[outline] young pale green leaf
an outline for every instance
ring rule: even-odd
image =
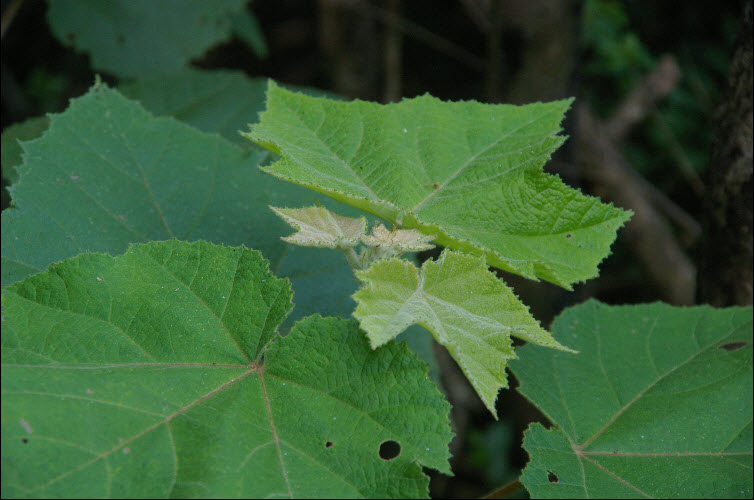
[[[134,245],[121,257],[85,253],[2,290],[2,497],[166,498],[201,497],[349,497],[427,497],[428,478],[421,472],[422,465],[448,472],[449,406],[427,377],[426,367],[400,343],[372,351],[353,320],[312,317],[297,323],[286,338],[276,336],[276,328],[292,305],[288,281],[274,277],[259,251],[177,240]],[[378,454],[383,442],[396,441],[402,450],[396,458],[384,461]]]
[[[361,240],[366,245],[380,248],[389,256],[406,253],[424,251],[435,247],[428,242],[433,240],[436,235],[426,235],[416,230],[396,229],[392,231],[387,230],[382,224],[378,224],[373,227],[371,234],[362,236]]]
[[[267,206],[313,204],[312,191],[281,182],[259,171],[257,165],[268,154],[244,151],[216,135],[205,134],[169,118],[155,118],[136,103],[123,98],[118,92],[99,84],[82,97],[73,100],[66,112],[51,116],[49,129],[39,140],[23,143],[24,164],[17,167],[22,180],[10,189],[15,207],[2,213],[2,285],[7,285],[83,251],[107,252],[114,256],[125,251],[129,243],[176,238],[254,247],[270,259],[277,274],[291,278],[297,295],[296,310],[286,323],[287,329],[296,318],[313,313],[348,315],[355,305],[350,297],[358,285],[344,257],[334,251],[293,247],[280,240],[287,227]],[[189,100],[184,107],[196,110],[202,107],[190,91],[175,92]],[[172,108],[184,109],[176,96],[169,101]],[[191,116],[208,127],[215,123]],[[237,101],[251,104],[242,94]],[[217,110],[225,117],[228,110]]]
[[[514,335],[527,341],[563,350],[570,351],[552,338],[537,322],[509,288],[490,271],[480,257],[445,250],[438,261],[425,261],[420,273],[412,263],[395,258],[376,262],[366,270],[357,274],[364,284],[354,297],[358,305],[354,313],[375,348],[388,342],[410,325],[419,324],[429,330],[439,343],[447,348],[490,411],[496,416],[494,404],[499,390],[507,386],[505,371],[507,361],[515,357],[510,336]]]
[[[300,209],[279,208],[269,207],[287,223],[298,231],[290,236],[281,238],[286,242],[297,245],[323,248],[340,249],[352,248],[360,243],[360,239],[366,232],[367,222],[364,217],[354,218],[341,216],[322,207],[311,207]]]
[[[222,0],[211,2],[200,0],[165,1],[155,3],[150,0],[113,0],[106,2],[98,0],[54,0],[50,3],[48,18],[52,31],[61,43],[74,47],[91,55],[93,67],[119,76],[132,77],[162,73],[180,68],[212,46],[231,37],[232,30],[232,20],[244,7],[244,0]]]
[[[752,498],[752,307],[717,309],[707,307],[681,308],[659,303],[634,306],[608,306],[592,300],[563,312],[552,325],[553,336],[582,351],[576,357],[526,345],[517,351],[520,359],[510,365],[520,383],[519,391],[546,414],[556,426],[548,430],[536,423],[526,433],[524,446],[531,457],[521,479],[533,498]]]
[[[618,230],[631,214],[587,196],[563,184],[558,177],[543,173],[542,166],[565,139],[557,134],[570,100],[520,106],[483,104],[476,102],[443,102],[428,95],[387,105],[358,101],[347,103],[309,97],[284,90],[270,80],[267,96],[267,109],[246,136],[253,141],[281,155],[279,161],[264,169],[277,177],[302,185],[374,214],[398,226],[438,235],[435,241],[448,247],[486,255],[487,263],[533,279],[540,278],[565,287],[596,275],[599,262],[606,256]]]

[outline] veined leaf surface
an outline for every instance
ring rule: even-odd
[[[354,297],[358,304],[354,314],[367,334],[373,348],[383,345],[412,324],[420,324],[432,333],[436,340],[447,348],[492,414],[496,416],[495,401],[499,390],[507,386],[505,371],[507,361],[515,357],[510,336],[514,335],[525,340],[557,349],[568,350],[553,339],[537,322],[509,288],[488,270],[481,257],[445,250],[438,261],[425,261],[420,272],[411,262],[395,258],[376,262],[365,271],[357,273],[364,284]]]
[[[629,218],[630,213],[604,204],[563,184],[558,177],[543,173],[542,166],[565,139],[557,134],[570,100],[520,106],[483,104],[476,102],[443,102],[428,95],[387,105],[358,101],[347,103],[309,97],[284,90],[270,80],[267,96],[267,109],[246,137],[282,156],[278,161],[264,170],[278,177],[304,186],[374,214],[398,226],[439,235],[435,241],[448,247],[486,254],[487,263],[533,279],[541,278],[565,287],[596,275],[599,262],[607,255],[618,228]]]
[[[258,114],[264,110],[267,78],[250,78],[241,71],[221,70],[204,70],[191,67],[186,67],[177,71],[144,78],[119,85],[118,89],[124,96],[138,101],[149,111],[155,115],[171,116],[200,130],[210,133],[218,133],[230,141],[247,149],[259,149],[256,145],[245,139],[240,133],[252,121],[256,121]],[[315,88],[285,85],[292,89],[310,95],[337,98],[335,95]]]
[[[518,350],[519,359],[510,365],[520,383],[519,391],[546,414],[556,426],[548,430],[536,423],[526,433],[524,446],[531,457],[521,479],[534,498],[752,498],[752,308],[716,309],[707,306],[683,308],[659,303],[634,306],[608,306],[592,300],[563,312],[552,325],[553,336],[581,351],[579,355],[567,355],[529,345]]]
[[[15,206],[2,213],[2,285],[6,285],[84,251],[106,252],[114,255],[124,252],[129,243],[169,239],[204,240],[231,245],[245,245],[260,250],[271,262],[276,274],[290,277],[297,295],[295,313],[287,320],[286,329],[297,318],[313,313],[348,315],[354,306],[350,296],[358,286],[343,255],[328,250],[297,248],[279,240],[289,229],[267,206],[309,204],[314,201],[311,191],[276,180],[258,171],[257,165],[268,153],[244,151],[216,135],[205,134],[170,118],[155,118],[136,103],[125,99],[116,91],[99,84],[82,97],[73,100],[66,112],[51,116],[49,129],[39,140],[23,143],[25,164],[17,166],[22,181],[10,188]]]
[[[2,495],[7,497],[179,497],[426,497],[428,481],[420,465],[448,472],[449,406],[427,377],[426,367],[402,345],[395,343],[372,352],[354,320],[314,317],[298,322],[287,337],[277,336],[276,329],[292,305],[289,282],[274,277],[260,253],[254,250],[176,241],[132,245],[123,257],[84,253],[2,290]],[[392,440],[401,445],[400,455],[389,461],[379,457],[381,443]]]

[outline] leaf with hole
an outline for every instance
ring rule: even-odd
[[[581,351],[579,355],[567,355],[529,345],[518,350],[519,359],[510,365],[520,384],[519,391],[545,413],[555,426],[549,429],[535,423],[525,434],[524,446],[531,457],[521,480],[534,498],[752,498],[752,307],[716,309],[707,306],[684,308],[659,303],[634,306],[608,306],[593,300],[564,311],[551,327],[554,337]]]
[[[426,497],[428,482],[421,465],[448,472],[449,406],[427,377],[426,367],[402,344],[393,343],[373,352],[355,321],[314,316],[297,323],[286,338],[275,332],[292,305],[288,281],[274,277],[260,253],[255,250],[175,241],[132,245],[122,257],[85,253],[3,289],[2,361],[2,497],[323,497]],[[381,449],[389,442],[395,442],[391,455]]]
[[[267,110],[245,136],[281,156],[279,160],[264,170],[284,180],[301,185],[371,213],[399,227],[436,235],[435,242],[449,247],[486,255],[487,263],[532,279],[540,278],[570,289],[571,284],[596,276],[598,263],[607,255],[617,230],[631,214],[584,195],[542,171],[542,166],[565,139],[557,134],[570,100],[521,106],[482,104],[477,102],[443,102],[428,95],[387,105],[359,101],[343,102],[305,96],[282,89],[270,80],[267,96]]]

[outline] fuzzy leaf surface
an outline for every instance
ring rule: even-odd
[[[541,278],[564,287],[597,275],[599,262],[606,256],[618,230],[631,214],[584,195],[541,170],[544,164],[565,139],[557,134],[570,100],[520,106],[483,104],[476,102],[443,102],[428,95],[387,105],[358,101],[347,103],[309,97],[284,90],[271,81],[267,93],[267,108],[246,137],[282,156],[276,163],[264,169],[277,177],[304,186],[374,214],[398,226],[437,235],[436,242],[451,248],[486,254],[487,263],[533,279]]]
[[[123,77],[135,77],[172,71],[186,65],[190,59],[200,55],[212,46],[230,38],[232,31],[232,17],[237,16],[244,7],[244,0],[222,0],[211,2],[200,0],[166,0],[155,3],[149,0],[112,0],[105,2],[98,0],[52,0],[49,7],[48,18],[52,31],[60,42],[90,54],[92,67]]]
[[[383,248],[395,255],[411,252],[416,252],[428,250],[435,247],[429,242],[433,239],[433,235],[427,235],[415,230],[396,229],[390,232],[383,224],[376,224],[370,234],[364,235],[361,239],[364,244],[371,246]]]
[[[297,308],[286,324],[289,328],[293,320],[314,312],[348,315],[353,308],[352,293],[358,286],[342,254],[328,250],[291,247],[279,239],[289,229],[267,206],[313,204],[311,191],[276,180],[258,171],[257,165],[268,153],[244,151],[216,135],[205,134],[170,118],[154,118],[139,105],[122,97],[118,92],[101,85],[80,98],[74,99],[66,112],[51,116],[49,128],[41,138],[24,144],[24,164],[17,167],[22,181],[10,188],[15,207],[2,213],[2,282],[3,286],[45,269],[50,264],[88,250],[116,255],[125,251],[129,243],[168,239],[201,240],[257,248],[269,259],[276,274],[291,278],[296,295]]]
[[[2,479],[2,497],[145,497],[149,498],[218,497],[427,497],[428,478],[421,472],[421,464],[448,472],[449,406],[427,377],[426,367],[403,345],[393,344],[373,352],[353,320],[311,317],[298,323],[287,337],[277,336],[276,329],[291,306],[291,291],[287,280],[275,278],[259,251],[174,240],[132,245],[122,257],[84,253],[2,290]],[[401,447],[401,454],[389,462],[378,457],[381,442],[394,439]]]
[[[359,244],[366,231],[367,222],[365,217],[353,218],[341,216],[322,207],[313,206],[299,209],[269,207],[298,232],[283,238],[286,242],[297,245],[336,249],[343,248],[351,248]]]
[[[358,304],[354,314],[367,334],[373,348],[383,345],[412,324],[419,324],[431,332],[437,341],[448,349],[488,409],[496,416],[495,401],[500,389],[508,386],[505,371],[506,363],[515,356],[511,342],[511,334],[528,341],[563,350],[569,350],[557,342],[543,329],[509,288],[490,271],[480,257],[446,250],[437,261],[427,260],[419,271],[411,262],[395,258],[376,262],[365,271],[357,273],[364,286],[353,296]]]
[[[581,351],[574,356],[526,345],[518,351],[519,359],[510,365],[520,384],[519,390],[556,425],[548,430],[536,423],[526,432],[524,446],[531,457],[521,480],[534,498],[752,498],[752,307],[714,309],[708,306],[683,308],[660,303],[634,306],[608,306],[592,300],[564,311],[554,322],[551,330],[556,338]]]

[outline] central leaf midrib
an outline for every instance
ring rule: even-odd
[[[330,153],[334,159],[338,160],[351,174],[368,192],[375,200],[382,200],[371,189],[368,185],[367,186],[346,161],[333,151],[327,143],[322,140],[316,131],[307,126],[301,119],[296,111],[290,107],[283,100],[282,105],[286,107],[296,118],[302,128],[310,131],[322,147]],[[326,119],[327,111],[323,111],[323,123]],[[297,161],[302,167],[307,168],[307,166]],[[362,125],[361,130],[362,140],[363,138],[363,127]],[[362,143],[360,138],[359,145]],[[360,109],[358,114],[361,115]]]

